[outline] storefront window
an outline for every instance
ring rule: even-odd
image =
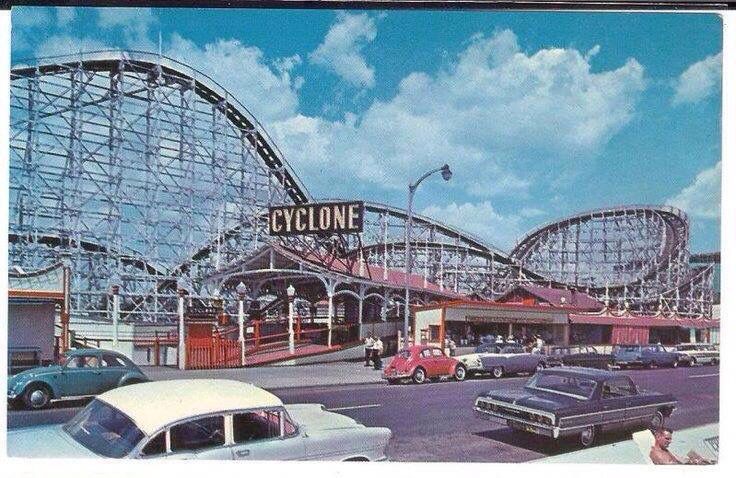
[[[580,324],[573,324],[570,328],[570,344],[584,345],[611,344],[612,326],[608,325]]]

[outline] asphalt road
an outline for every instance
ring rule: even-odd
[[[356,419],[369,426],[386,426],[394,433],[388,452],[390,460],[420,462],[431,461],[520,462],[579,449],[574,440],[560,443],[513,432],[503,425],[476,418],[471,409],[476,395],[487,390],[521,387],[528,377],[498,379],[472,379],[461,383],[441,382],[418,385],[411,384],[390,386],[383,384],[281,389],[272,389],[286,403],[322,403],[328,408]],[[672,394],[678,399],[678,408],[666,424],[676,430],[719,421],[719,366],[705,366],[692,368],[637,370],[619,372],[629,374],[640,388]],[[43,424],[64,422],[73,416],[86,401],[56,403],[52,408],[41,411],[8,411],[8,428],[15,428]],[[625,434],[602,436],[599,445],[630,438]]]

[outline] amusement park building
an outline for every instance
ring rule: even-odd
[[[315,201],[260,124],[239,101],[203,73],[175,60],[140,52],[97,52],[28,62],[11,70],[9,266],[26,271],[42,270],[62,261],[70,272],[69,320],[110,322],[114,289],[118,293],[120,320],[129,323],[174,323],[177,317],[179,292],[185,294],[191,307],[217,304],[229,316],[238,315],[238,284],[244,283],[247,307],[263,315],[284,310],[287,284],[296,287],[299,307],[308,316],[316,304],[325,304],[328,322],[334,321],[338,303],[345,322],[382,322],[401,311],[405,283],[409,283],[412,304],[422,305],[455,299],[495,300],[521,284],[579,291],[596,300],[639,314],[676,313],[680,316],[710,318],[714,293],[712,285],[713,263],[690,262],[688,219],[683,212],[668,206],[623,206],[582,213],[542,226],[523,237],[509,253],[436,218],[417,216],[413,219],[411,275],[403,275],[406,211],[389,205],[365,202],[364,233],[331,236],[269,237],[266,213],[269,206],[309,203]]]

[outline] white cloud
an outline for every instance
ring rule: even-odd
[[[693,182],[682,190],[675,196],[667,200],[667,203],[683,210],[691,217],[705,219],[720,219],[721,191],[721,164],[720,160],[717,164],[698,173]]]
[[[201,46],[175,33],[163,46],[163,54],[191,66],[212,78],[226,89],[233,97],[239,101],[265,126],[274,121],[282,121],[298,114],[298,91],[304,80],[292,72],[303,62],[298,54],[268,62],[260,48],[243,45],[237,40],[220,40]],[[89,51],[124,48],[156,52],[158,48],[158,40],[153,42],[151,28],[158,22],[151,9],[114,8],[99,10],[98,27],[106,29],[121,29],[122,35],[115,37],[114,45],[89,37],[82,38],[71,35],[54,35],[44,40],[36,49],[35,53],[38,57],[70,54]]]
[[[55,35],[47,38],[37,46],[35,53],[37,57],[65,55],[71,55],[80,52],[85,52],[111,49],[112,47],[99,40],[91,38],[83,38],[67,35]]]
[[[420,173],[445,162],[449,163],[455,172],[451,187],[460,187],[480,198],[504,193],[523,194],[538,174],[555,175],[563,174],[565,166],[580,167],[581,161],[590,161],[613,136],[632,119],[638,99],[645,86],[643,67],[632,58],[616,69],[593,73],[585,55],[574,49],[549,48],[530,53],[522,51],[513,32],[506,30],[487,38],[481,35],[475,36],[453,64],[434,75],[422,72],[411,73],[401,81],[396,96],[384,101],[375,101],[359,116],[351,115],[339,122],[315,118],[285,121],[271,126],[277,142],[309,184],[329,189],[318,194],[330,194],[346,175],[355,176],[360,182],[400,190]],[[340,170],[317,173],[327,161],[340,161]],[[306,141],[308,135],[320,136]],[[558,168],[545,167],[554,162]]]
[[[322,43],[308,56],[311,63],[322,66],[332,71],[344,80],[357,87],[372,88],[375,84],[374,69],[368,65],[362,54],[363,48],[375,39],[377,33],[374,20],[367,14],[352,15],[342,12],[338,14],[336,22],[331,26]]]
[[[677,79],[674,86],[675,92],[672,101],[674,105],[690,103],[695,103],[704,99],[717,92],[720,87],[721,82],[722,60],[722,53],[709,56],[689,66]]]
[[[56,7],[55,10],[56,14],[57,24],[60,28],[65,28],[74,20],[75,16],[75,9],[68,7]]]
[[[154,52],[158,51],[158,38],[152,39],[150,35],[151,28],[157,24],[158,21],[152,8],[105,8],[98,10],[98,20],[97,24],[100,28],[112,30],[117,29],[121,31],[121,39],[124,45],[130,48],[135,48],[141,50]]]
[[[298,107],[298,90],[303,80],[292,75],[292,71],[301,61],[298,56],[275,60],[271,66],[259,48],[245,45],[236,40],[221,40],[201,46],[175,33],[164,54],[192,66],[212,78],[226,89],[233,97],[241,102],[264,126],[274,121],[283,121],[296,115]]]
[[[433,205],[422,210],[421,214],[425,215],[479,236],[491,244],[506,250],[510,250],[517,239],[523,234],[524,230],[521,217],[516,215],[509,215],[505,216],[497,212],[489,201],[478,203],[469,203],[458,204],[454,202],[444,206]]]
[[[138,36],[144,36],[148,34],[150,27],[156,24],[157,20],[151,8],[106,8],[98,10],[98,26],[102,28],[107,29],[122,27],[126,33],[131,32]]]

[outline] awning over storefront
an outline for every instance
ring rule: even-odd
[[[34,300],[63,301],[65,297],[64,268],[62,263],[58,263],[46,268],[32,272],[9,271],[8,276],[8,296],[11,301]]]
[[[652,316],[640,316],[628,314],[620,316],[605,314],[569,314],[569,323],[577,324],[611,325],[629,327],[673,327],[700,328],[719,327],[719,321],[674,316],[668,317],[660,315]]]

